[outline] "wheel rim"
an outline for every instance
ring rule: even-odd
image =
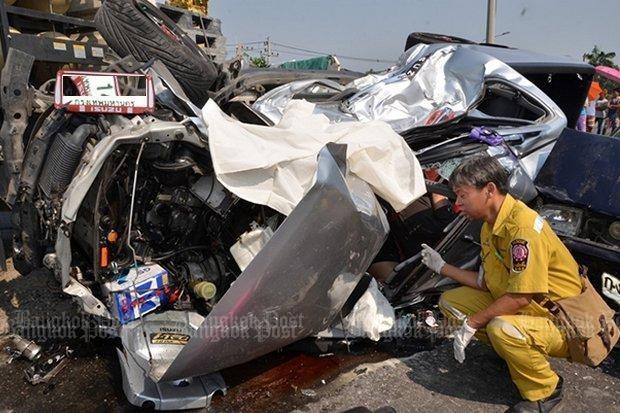
[[[171,22],[167,21],[157,14],[160,11],[147,1],[138,0],[134,0],[134,3],[137,9],[150,20],[167,36],[178,43],[183,44],[183,34],[175,32],[175,27],[171,25]]]
[[[146,17],[150,20],[168,37],[180,44],[190,48],[195,53],[197,53],[207,60],[211,60],[210,59],[203,49],[200,47],[191,39],[187,35],[182,29],[178,27],[174,21],[173,21],[156,7],[147,0],[133,0],[134,6]]]

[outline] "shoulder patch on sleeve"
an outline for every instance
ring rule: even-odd
[[[539,215],[538,214],[534,222],[533,228],[537,233],[541,233],[544,223],[544,219]]]
[[[511,241],[511,267],[512,271],[518,273],[524,271],[527,267],[529,256],[529,251],[528,242],[523,239],[515,239]]]

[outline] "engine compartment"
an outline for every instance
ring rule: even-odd
[[[96,282],[106,283],[123,275],[138,262],[156,264],[162,267],[170,277],[170,283],[166,289],[166,308],[178,310],[195,310],[205,316],[242,271],[229,251],[242,234],[260,228],[276,229],[281,217],[269,208],[248,203],[234,196],[215,180],[207,155],[186,144],[173,142],[145,147],[139,164],[135,164],[138,148],[121,148],[107,161],[99,178],[87,196],[76,221],[76,238],[84,254],[85,263],[92,259],[93,266],[85,265],[82,283],[90,284]],[[131,203],[131,193],[135,183],[135,203]],[[132,181],[138,167],[137,181]],[[132,207],[135,220],[130,221]]]

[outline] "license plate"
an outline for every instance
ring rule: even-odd
[[[139,114],[153,112],[155,107],[154,88],[152,78],[149,74],[93,72],[81,71],[61,71],[57,73],[55,93],[55,105],[57,109],[64,108],[70,112],[113,114]]]
[[[602,293],[607,297],[613,300],[620,305],[620,279],[617,278],[607,273],[603,273],[601,277]]]

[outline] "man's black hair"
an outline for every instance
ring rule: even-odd
[[[503,166],[494,158],[486,154],[481,154],[465,159],[451,174],[449,179],[450,184],[453,189],[459,186],[466,185],[470,185],[480,189],[487,185],[488,183],[493,182],[498,189],[500,193],[505,194],[508,192],[508,183],[509,175]]]

